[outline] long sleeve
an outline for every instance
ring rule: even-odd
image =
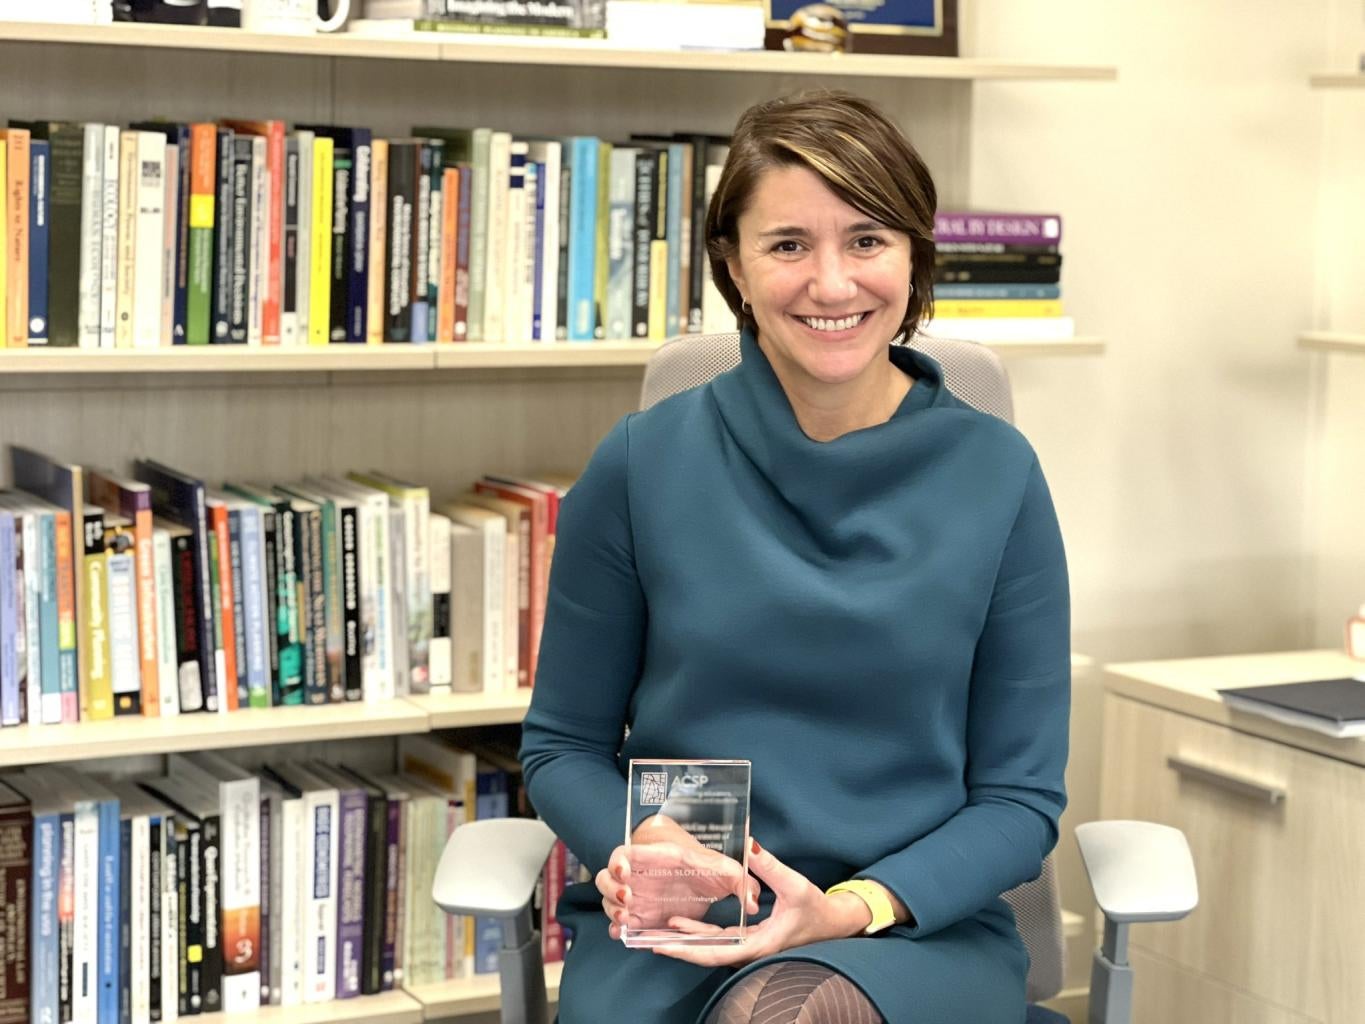
[[[1043,859],[1056,843],[1059,818],[1065,806],[1064,773],[1067,755],[1070,688],[1069,594],[1064,550],[1052,502],[1041,470],[1034,460],[1013,527],[1005,545],[972,668],[967,723],[966,804],[949,819],[912,845],[869,866],[859,876],[877,880],[896,893],[915,916],[914,935],[927,935],[975,913],[1004,892],[1039,875]]]
[[[535,687],[525,723],[520,757],[530,798],[538,813],[586,865],[598,870],[624,838],[627,785],[618,763],[629,701],[640,674],[647,610],[636,571],[627,482],[629,416],[625,418],[603,440],[580,479],[562,502]]]

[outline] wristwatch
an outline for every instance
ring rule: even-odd
[[[836,884],[826,891],[827,896],[840,892],[848,892],[857,896],[865,903],[872,915],[871,921],[863,931],[863,935],[873,935],[886,929],[896,923],[894,908],[885,889],[877,883],[863,879],[855,879]]]

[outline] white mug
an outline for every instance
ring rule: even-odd
[[[242,0],[242,26],[244,30],[267,33],[302,34],[311,34],[315,32],[334,32],[343,27],[349,17],[352,0],[334,0],[334,12],[331,18],[324,19],[317,14],[317,0]]]

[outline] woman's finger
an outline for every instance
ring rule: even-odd
[[[669,920],[669,927],[673,928],[678,931],[693,935],[721,935],[727,930],[720,926],[689,918],[681,917],[674,917]]]
[[[749,870],[771,889],[779,899],[799,897],[812,883],[803,875],[782,863],[778,858],[759,844],[756,839],[751,841],[751,847],[748,859]]]

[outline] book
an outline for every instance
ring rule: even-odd
[[[935,241],[939,243],[972,242],[1007,242],[1013,244],[1059,244],[1062,233],[1062,218],[1055,214],[1004,213],[998,212],[940,210],[935,213]]]
[[[1262,716],[1285,724],[1308,729],[1338,738],[1365,736],[1365,677],[1346,677],[1261,686],[1219,689],[1220,698],[1232,709]]]
[[[30,152],[31,134],[28,129],[12,127],[0,130],[0,148],[6,149],[5,188],[3,211],[5,226],[5,246],[0,266],[6,277],[7,302],[4,329],[0,334],[0,341],[10,348],[27,348],[29,335],[28,311],[29,291],[29,273],[30,183],[31,167]]]
[[[6,927],[0,930],[0,1021],[16,1022],[29,1020],[33,951],[30,938],[37,929],[30,929],[32,892],[30,886],[34,863],[34,810],[26,796],[0,781],[0,894],[4,900]]]

